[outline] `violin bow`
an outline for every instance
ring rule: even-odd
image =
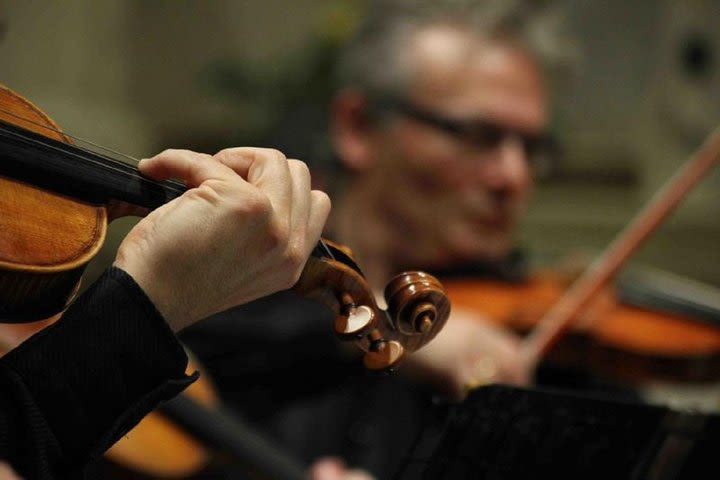
[[[655,194],[645,206],[617,236],[613,242],[593,262],[544,316],[529,335],[524,339],[521,350],[525,364],[534,367],[568,330],[573,321],[591,299],[609,283],[626,261],[686,196],[718,162],[720,155],[720,127],[717,127],[708,137],[702,145],[662,188]]]

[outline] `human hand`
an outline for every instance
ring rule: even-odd
[[[344,462],[340,459],[335,457],[328,457],[317,460],[310,468],[310,480],[375,480],[368,472],[358,469],[348,469]]]
[[[23,480],[6,462],[0,461],[0,480]]]
[[[212,156],[185,150],[167,150],[152,158],[140,161],[139,168],[142,173],[158,181],[173,177],[184,180],[188,189],[183,195],[153,211],[135,226],[120,245],[114,265],[130,274],[153,302],[175,332],[212,314],[293,286],[299,277],[310,253],[318,241],[330,208],[328,195],[310,189],[310,175],[306,165],[298,160],[289,160],[277,150],[246,147],[227,149]]]
[[[442,394],[453,400],[462,400],[470,389],[490,383],[502,383],[518,385],[529,385],[532,376],[530,366],[524,363],[520,347],[520,340],[511,333],[491,324],[490,321],[468,311],[457,310],[452,312],[445,326],[432,342],[408,357],[404,366],[406,372],[417,380],[428,383],[433,386]]]

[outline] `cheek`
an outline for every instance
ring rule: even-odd
[[[442,159],[434,159],[435,161],[426,163],[425,166],[430,166],[430,168],[419,168],[414,170],[412,174],[413,181],[428,194],[438,194],[456,192],[466,189],[470,186],[467,177],[460,172],[449,162],[442,161]]]
[[[398,128],[395,133],[392,151],[396,165],[396,170],[401,170],[406,179],[418,188],[429,193],[446,191],[461,186],[464,175],[459,171],[457,159],[448,151],[447,142],[418,128]]]
[[[462,189],[470,184],[467,173],[460,168],[456,158],[426,149],[413,148],[406,152],[407,164],[406,172],[411,181],[429,194],[447,192]]]

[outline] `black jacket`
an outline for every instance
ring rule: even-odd
[[[0,458],[8,462],[26,480],[80,478],[88,466],[159,403],[176,395],[194,380],[184,374],[188,358],[173,333],[148,298],[131,277],[121,270],[112,267],[67,310],[60,321],[38,333],[0,359]]]

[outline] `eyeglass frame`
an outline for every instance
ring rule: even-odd
[[[554,138],[546,133],[533,134],[494,123],[485,119],[460,120],[424,108],[402,98],[386,96],[371,102],[371,110],[376,114],[381,111],[388,111],[397,112],[448,134],[480,151],[487,151],[498,148],[501,143],[510,136],[520,140],[528,163],[536,172],[545,174],[552,168],[557,151],[557,144]],[[478,132],[482,132],[485,137],[477,137]],[[489,134],[492,138],[488,139]]]

